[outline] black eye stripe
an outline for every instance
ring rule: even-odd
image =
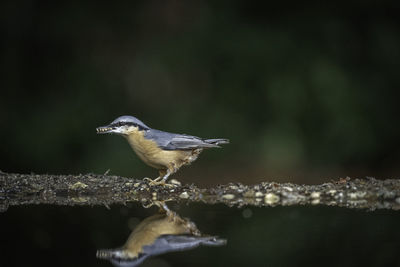
[[[127,122],[121,121],[119,122],[114,123],[111,125],[115,127],[122,126],[126,126],[124,125],[129,126],[136,126],[138,125],[132,122]]]
[[[138,127],[139,130],[148,130],[148,128],[142,126],[137,124],[138,123],[131,122],[121,121],[119,122],[114,123],[110,126],[114,127],[129,126]]]

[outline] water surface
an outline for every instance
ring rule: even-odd
[[[400,266],[398,250],[400,238],[398,227],[400,220],[399,212],[391,210],[381,210],[371,211],[322,206],[254,207],[230,208],[222,204],[210,205],[195,203],[188,204],[167,203],[170,209],[176,211],[179,216],[187,218],[194,222],[202,233],[221,237],[227,239],[226,246],[212,247],[203,246],[187,251],[170,253],[147,259],[142,266],[303,266]],[[82,206],[70,207],[46,205],[35,205],[11,207],[5,212],[1,214],[3,245],[2,253],[4,266],[112,266],[110,262],[96,258],[96,250],[107,248],[115,248],[124,244],[132,230],[144,219],[157,213],[159,209],[155,207],[144,209],[140,203],[130,203],[126,205],[113,205],[109,208],[98,206],[94,207]]]

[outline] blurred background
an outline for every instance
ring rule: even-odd
[[[185,182],[206,185],[235,181],[254,183],[266,180],[316,183],[347,176],[356,177],[374,176],[378,178],[396,177],[399,170],[400,130],[397,92],[399,87],[400,36],[398,12],[399,4],[395,1],[348,1],[344,4],[333,2],[320,5],[317,1],[299,4],[293,1],[256,3],[246,1],[126,1],[114,3],[71,1],[17,1],[2,1],[1,8],[1,93],[0,118],[2,125],[0,155],[0,170],[8,172],[67,174],[72,173],[103,173],[109,169],[111,174],[140,178],[158,176],[157,172],[141,162],[122,138],[115,136],[97,136],[94,128],[108,123],[120,115],[134,115],[153,128],[205,137],[222,137],[231,139],[231,144],[220,150],[208,150],[189,168],[184,168],[174,177]]]
[[[103,173],[110,169],[110,174],[137,178],[156,177],[158,173],[140,161],[122,137],[97,135],[94,128],[107,124],[120,115],[134,115],[153,128],[211,138],[229,138],[232,143],[223,148],[205,151],[191,167],[184,167],[172,178],[206,187],[229,182],[256,183],[263,181],[291,182],[308,184],[325,182],[348,176],[355,177],[398,178],[400,158],[399,90],[400,34],[399,1],[298,2],[294,1],[142,1],[6,1],[0,3],[0,104],[0,170],[7,172],[64,174]],[[382,211],[371,213],[329,208],[290,207],[234,209],[196,204],[180,208],[181,216],[192,218],[205,233],[219,235],[229,240],[227,248],[202,248],[186,254],[178,253],[154,259],[152,266],[206,265],[303,266],[400,266],[397,254],[399,216],[397,212]],[[4,266],[87,266],[111,266],[94,258],[96,249],[119,247],[138,222],[157,210],[144,210],[137,204],[126,207],[111,207],[111,212],[102,207],[53,207],[47,206],[13,207],[0,215],[3,259]]]

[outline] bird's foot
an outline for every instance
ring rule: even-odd
[[[148,203],[142,203],[142,206],[145,208],[149,208],[153,206],[155,206],[159,207],[160,211],[166,213],[169,217],[171,213],[174,213],[168,207],[165,202],[173,200],[171,199],[167,199],[162,201],[157,200],[153,200]]]
[[[177,185],[169,183],[165,183],[167,182],[161,177],[159,177],[153,180],[149,178],[145,177],[147,178],[142,179],[149,182],[147,183],[151,186],[159,186],[172,187],[176,187]]]
[[[155,179],[154,180],[147,177],[146,177],[144,178],[143,179],[143,180],[149,182],[150,185],[150,183],[159,182],[161,178],[162,177],[158,177]]]
[[[163,180],[159,181],[153,180],[155,181],[149,182],[150,187],[151,186],[156,186],[171,187],[176,187],[177,185],[169,183],[167,183]]]

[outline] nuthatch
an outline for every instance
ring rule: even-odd
[[[152,184],[164,184],[170,175],[176,172],[182,166],[187,165],[196,160],[199,155],[204,149],[217,147],[221,144],[226,144],[230,141],[226,139],[205,139],[184,134],[178,134],[166,132],[150,128],[141,121],[132,116],[120,116],[108,125],[96,129],[98,134],[114,133],[125,137],[140,159],[150,166],[159,170],[159,177],[152,181]]]
[[[201,234],[194,223],[187,219],[182,218],[173,212],[169,211],[166,213],[160,213],[147,218],[140,223],[133,231],[123,247],[115,249],[108,249],[98,250],[96,257],[109,260],[116,266],[136,266],[140,264],[147,258],[153,256],[175,251],[180,251],[192,249],[201,245],[212,246],[220,246],[226,244],[226,239],[221,239],[215,236],[206,236]]]

